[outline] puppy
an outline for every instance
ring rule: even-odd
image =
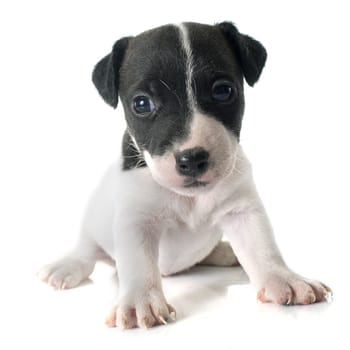
[[[119,301],[106,320],[108,325],[122,328],[149,327],[166,322],[175,311],[167,302],[162,289],[161,276],[175,274],[199,263],[228,266],[240,263],[257,289],[259,301],[283,304],[308,304],[323,301],[331,290],[322,283],[302,277],[291,270],[284,261],[275,242],[270,223],[253,181],[251,167],[239,143],[244,106],[244,79],[251,87],[258,81],[267,57],[266,51],[261,43],[246,35],[240,33],[232,23],[224,22],[213,26],[194,23],[164,26],[147,31],[135,37],[126,37],[116,41],[111,53],[98,62],[93,72],[93,82],[104,101],[116,109],[119,96],[124,109],[127,126],[123,139],[121,159],[108,170],[88,205],[77,247],[60,260],[43,268],[38,276],[53,287],[60,289],[75,287],[92,273],[97,259],[110,256],[116,263],[119,280]],[[221,242],[224,233],[229,242]]]

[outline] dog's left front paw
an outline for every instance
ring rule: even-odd
[[[324,284],[318,281],[306,279],[288,270],[278,271],[280,272],[271,273],[265,278],[261,288],[258,292],[257,299],[262,302],[270,302],[287,305],[294,305],[298,304],[305,305],[328,300],[328,296],[332,295],[332,290]]]

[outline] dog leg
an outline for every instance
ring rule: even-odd
[[[119,286],[119,292],[118,303],[112,310],[107,318],[106,323],[109,327],[118,327],[122,329],[134,328],[135,327],[149,328],[159,324],[165,324],[175,311],[171,306],[167,304],[162,288],[160,274],[158,266],[158,252],[160,235],[156,226],[152,222],[146,223],[141,223],[125,222],[133,219],[123,215],[123,220],[118,220],[118,227],[115,231],[114,239],[115,247],[115,259],[117,263]]]
[[[40,279],[56,289],[66,289],[75,287],[81,283],[81,282],[89,277],[93,270],[98,257],[98,251],[100,249],[94,241],[84,236],[80,238],[75,249],[64,257],[57,261],[43,267],[37,274]]]
[[[266,213],[257,194],[254,192],[255,197],[254,208],[245,209],[237,213],[232,213],[226,216],[223,222],[223,229],[234,249],[238,259],[248,275],[251,282],[258,290],[257,298],[263,302],[272,302],[280,304],[309,304],[326,300],[331,290],[331,289],[322,283],[314,280],[307,279],[295,273],[287,267],[275,242],[270,224]]]
[[[225,241],[220,241],[217,245],[207,257],[200,262],[199,261],[199,265],[225,266],[235,266],[239,265],[238,259],[237,259],[229,242]]]

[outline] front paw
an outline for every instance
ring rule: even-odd
[[[306,279],[288,270],[283,270],[281,271],[269,274],[264,280],[260,289],[257,295],[257,299],[262,302],[271,302],[279,304],[290,305],[302,304],[303,305],[310,304],[327,300],[328,296],[332,295],[332,290],[324,284],[318,281]]]
[[[175,320],[176,313],[174,308],[166,302],[162,292],[155,289],[152,289],[146,292],[132,297],[128,296],[121,299],[118,304],[111,311],[106,320],[106,325],[109,327],[117,327],[123,329],[128,329],[138,327],[145,328],[147,329],[160,324],[167,324],[167,321],[171,320]]]

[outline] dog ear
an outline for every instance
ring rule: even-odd
[[[240,33],[237,29],[232,23],[228,22],[221,22],[218,26],[228,42],[231,48],[234,52],[237,57],[242,69],[245,79],[250,86],[252,86],[258,81],[267,58],[267,53],[264,47],[261,43],[254,39],[246,35]]]
[[[128,44],[130,37],[126,37],[117,41],[114,45],[111,53],[106,56],[98,62],[94,68],[92,76],[92,80],[100,95],[101,95],[105,102],[112,106],[114,108],[116,108],[118,103],[119,74],[119,73]]]

